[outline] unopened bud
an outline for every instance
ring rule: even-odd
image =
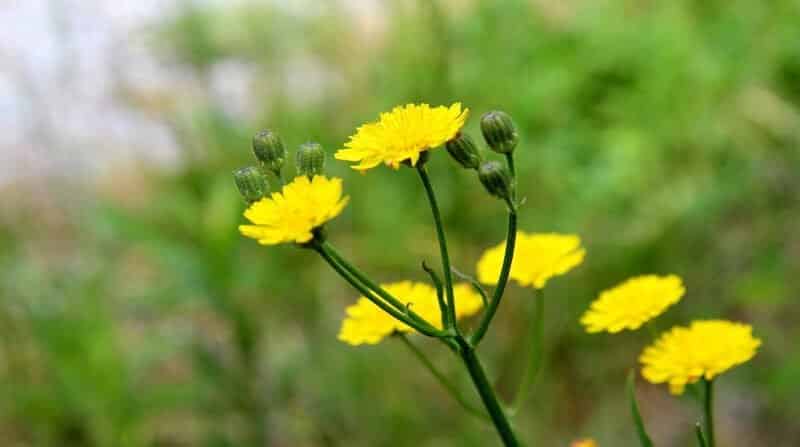
[[[518,134],[514,124],[510,116],[506,113],[502,111],[491,111],[483,115],[481,119],[480,126],[484,139],[492,150],[499,153],[512,153],[518,142]]]
[[[446,143],[446,149],[452,158],[456,161],[463,167],[467,169],[477,169],[482,161],[482,158],[478,148],[470,136],[464,133],[458,133],[455,138]]]
[[[286,150],[279,136],[270,130],[266,130],[258,133],[253,137],[252,146],[255,157],[262,163],[265,168],[279,176],[282,168],[285,163],[286,156]]]
[[[512,185],[509,173],[503,165],[497,161],[484,161],[478,169],[478,173],[479,179],[485,188],[490,194],[502,199],[509,200],[512,196]]]
[[[308,142],[301,145],[296,153],[296,167],[298,175],[305,175],[311,178],[315,175],[321,175],[324,173],[325,157],[326,155],[324,150],[320,144],[312,142]]]
[[[234,170],[233,174],[236,185],[241,195],[248,204],[255,202],[259,200],[269,193],[269,187],[266,178],[258,168],[254,166],[248,166]]]

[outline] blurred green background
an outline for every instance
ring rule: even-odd
[[[720,446],[800,445],[800,306],[800,4],[793,0],[758,1],[412,1],[370,1],[376,12],[366,19],[341,2],[304,2],[295,9],[255,3],[187,2],[148,31],[146,42],[162,61],[193,77],[192,89],[124,93],[131,106],[167,123],[181,150],[179,162],[168,168],[135,163],[110,170],[91,188],[52,178],[30,191],[5,188],[0,225],[0,445],[9,446],[497,446],[494,430],[465,414],[396,340],[358,349],[336,341],[338,324],[355,294],[312,253],[289,246],[261,247],[236,232],[244,206],[230,178],[233,168],[252,163],[249,140],[255,130],[273,128],[292,149],[307,140],[320,141],[331,155],[362,124],[397,104],[462,102],[473,111],[466,130],[478,137],[478,116],[496,107],[510,112],[522,132],[518,153],[519,189],[527,198],[520,224],[522,230],[580,233],[589,254],[581,267],[547,286],[546,366],[527,408],[514,420],[522,438],[531,446],[565,446],[578,437],[594,436],[601,446],[636,446],[624,393],[624,378],[651,337],[643,331],[612,336],[583,334],[577,318],[599,291],[635,274],[674,273],[683,276],[689,293],[656,323],[663,329],[698,318],[727,318],[751,322],[764,344],[753,361],[722,376],[718,386],[718,442]],[[421,187],[412,171],[377,169],[361,176],[329,158],[329,173],[343,177],[352,204],[329,228],[331,241],[378,280],[425,279],[420,260],[438,261],[435,237]],[[429,166],[442,204],[455,266],[472,273],[480,251],[504,238],[504,208],[486,195],[472,174],[457,168],[443,150],[435,150]],[[530,291],[512,286],[481,353],[502,396],[510,395],[519,376]],[[690,446],[698,404],[639,381],[642,411],[658,446]],[[221,67],[234,65],[249,73],[244,111],[231,111],[227,96],[209,94]],[[415,339],[474,398],[461,367],[436,342]]]

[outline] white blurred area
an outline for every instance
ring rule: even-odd
[[[112,170],[135,162],[168,166],[177,162],[179,149],[168,122],[143,108],[132,105],[142,98],[131,101],[131,92],[171,92],[188,89],[190,99],[193,81],[190,73],[154,54],[152,42],[153,30],[158,23],[176,14],[188,2],[181,0],[0,0],[0,187],[44,176],[64,177],[89,182]],[[254,75],[246,64],[232,63],[212,69],[211,92],[201,92],[217,100],[235,115],[247,113],[248,80]],[[379,2],[371,0],[344,0],[336,3],[355,15],[375,17]],[[268,3],[301,14],[312,9],[307,1],[283,0]],[[233,3],[225,0],[201,0],[194,4]]]

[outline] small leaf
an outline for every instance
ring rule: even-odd
[[[635,394],[635,374],[633,370],[631,370],[627,379],[627,392],[630,403],[631,411],[634,423],[636,427],[637,433],[642,447],[653,447],[653,444],[649,436],[646,431],[639,409]]]
[[[701,424],[698,422],[695,426],[695,430],[698,441],[698,445],[701,447],[707,447],[708,445],[704,436]]]

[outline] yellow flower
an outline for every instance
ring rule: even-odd
[[[585,439],[580,439],[572,442],[570,446],[571,447],[598,447],[598,445],[595,441],[594,439],[588,438],[583,438]]]
[[[440,146],[455,136],[464,124],[468,114],[468,109],[461,110],[461,103],[455,103],[448,108],[443,106],[433,107],[423,103],[395,107],[391,112],[381,114],[378,121],[362,125],[346,144],[344,148],[336,151],[335,159],[359,163],[352,166],[354,170],[365,171],[383,163],[397,170],[400,163],[407,160],[414,166],[418,160],[422,152]]]
[[[310,181],[307,176],[299,176],[282,188],[282,192],[276,192],[254,203],[243,214],[254,225],[239,225],[239,231],[245,236],[256,239],[260,244],[269,245],[291,242],[304,243],[313,239],[312,230],[339,215],[348,202],[349,197],[342,197],[342,180],[338,178],[329,179],[318,174]]]
[[[516,247],[509,278],[516,280],[523,287],[531,286],[538,289],[544,288],[548,280],[552,277],[566,273],[575,267],[581,264],[585,256],[585,250],[581,246],[580,238],[576,235],[570,235],[554,233],[536,233],[530,234],[521,231],[517,233]],[[505,242],[485,251],[477,265],[478,280],[486,284],[496,284],[501,269],[505,251]]]
[[[685,292],[681,278],[675,275],[662,276],[652,275],[644,275],[631,278],[608,290],[603,291],[581,318],[581,322],[589,333],[605,331],[616,333],[625,329],[636,330],[646,322],[664,312],[667,308],[681,299]]]
[[[342,323],[338,338],[342,341],[351,345],[376,344],[386,337],[396,332],[412,332],[412,328],[396,319],[363,296],[358,298],[357,302],[346,309],[346,316]],[[387,291],[435,327],[441,329],[441,316],[436,295],[436,290],[428,284],[408,281],[403,281],[380,285]],[[467,317],[476,313],[484,306],[481,298],[468,283],[454,285],[454,293],[457,305],[456,310],[457,318]]]
[[[689,327],[675,327],[663,334],[651,345],[644,350],[639,359],[643,365],[642,374],[645,379],[654,384],[668,383],[672,394],[682,394],[686,384],[694,383],[703,378],[710,380],[734,366],[747,362],[754,356],[762,341],[752,336],[752,329],[750,325],[722,320],[693,321]]]

